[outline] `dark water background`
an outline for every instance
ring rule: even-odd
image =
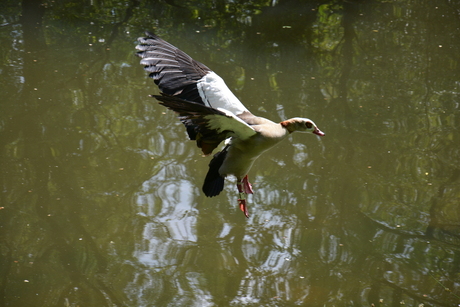
[[[458,306],[460,297],[460,1],[298,1],[121,1],[2,1],[0,12],[0,113],[1,168],[0,251],[0,306],[372,306]],[[218,73],[252,113],[278,121],[294,116],[311,117],[326,134],[325,138],[302,134],[294,135],[257,161],[250,173],[256,192],[250,200],[250,220],[238,210],[236,188],[230,180],[221,196],[206,199],[200,189],[210,158],[203,158],[174,115],[147,96],[159,92],[133,55],[136,38],[151,29]]]

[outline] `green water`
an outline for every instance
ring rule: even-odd
[[[5,1],[0,12],[0,128],[1,154],[0,267],[0,306],[371,306],[457,306],[460,302],[460,67],[460,4],[456,1],[276,1],[136,1],[76,2]],[[221,196],[207,199],[200,190],[211,157],[203,157],[174,114],[147,96],[159,92],[134,55],[137,38],[150,29],[216,71],[252,113],[277,121],[296,116],[311,118],[327,136],[296,134],[257,160],[249,175],[256,193],[249,200],[249,220],[238,208],[236,186],[230,177]]]

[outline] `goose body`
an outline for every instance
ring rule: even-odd
[[[267,119],[253,115],[228,88],[222,78],[202,63],[196,61],[182,51],[153,34],[146,31],[146,37],[139,38],[139,42],[137,56],[142,58],[141,62],[162,93],[162,95],[152,95],[164,106],[178,113],[179,119],[184,123],[190,140],[196,140],[204,155],[209,155],[221,142],[225,141],[225,147],[215,154],[209,165],[209,170],[204,181],[203,190],[206,196],[211,197],[218,195],[223,189],[225,176],[236,175],[239,194],[239,204],[246,217],[249,217],[246,205],[247,194],[253,194],[252,187],[248,180],[248,173],[256,159],[266,151],[276,145],[292,132],[296,131],[313,133],[320,136],[324,135],[310,119],[304,118],[293,118],[277,123]]]

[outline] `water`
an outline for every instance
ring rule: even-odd
[[[452,1],[376,1],[371,3],[278,1],[217,4],[193,1],[182,7],[165,3],[131,2],[86,4],[81,2],[49,3],[29,10],[12,3],[2,12],[1,43],[1,164],[1,306],[371,306],[420,306],[455,306],[460,304],[460,283],[459,136],[459,3]],[[136,38],[151,29],[218,73],[252,113],[278,121],[297,116],[310,117],[327,136],[296,134],[260,158],[249,174],[256,192],[249,200],[249,219],[238,209],[236,188],[231,178],[220,196],[208,199],[200,191],[210,157],[204,158],[173,114],[147,95],[159,93],[133,55]]]

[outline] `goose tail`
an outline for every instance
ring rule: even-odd
[[[215,154],[213,158],[209,164],[209,169],[207,174],[205,178],[202,190],[207,197],[211,197],[219,195],[222,190],[223,190],[225,177],[220,175],[219,170],[223,163],[226,157],[227,153],[228,145],[223,150]]]

